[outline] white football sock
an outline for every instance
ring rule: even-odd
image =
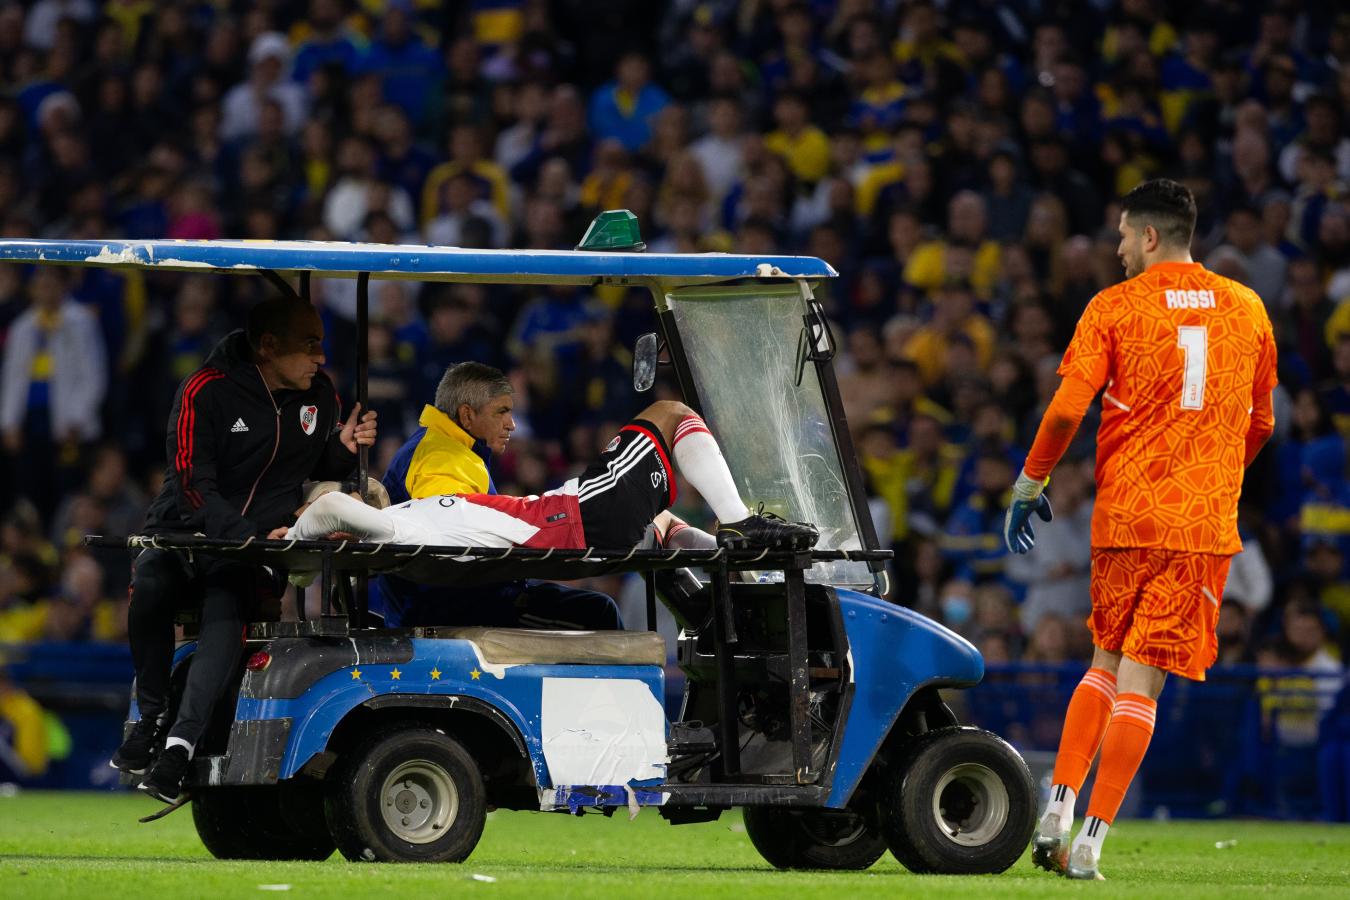
[[[1046,816],[1054,814],[1059,816],[1062,832],[1070,831],[1073,823],[1076,795],[1075,791],[1066,785],[1052,785],[1049,803],[1045,811]]]
[[[1100,859],[1102,846],[1110,825],[1097,817],[1087,816],[1082,829],[1074,840],[1070,852],[1077,850],[1083,844],[1091,847],[1094,858]]]
[[[181,746],[186,750],[189,760],[193,758],[194,749],[193,745],[182,738],[176,737],[170,737],[166,740],[165,749],[176,746]]]
[[[672,443],[673,454],[681,475],[694,487],[710,506],[720,522],[724,524],[743,520],[751,514],[742,500],[721,451],[702,418],[698,416],[686,416],[677,426]]]

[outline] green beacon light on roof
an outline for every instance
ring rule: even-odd
[[[641,239],[638,220],[635,214],[626,209],[604,211],[598,214],[588,227],[581,241],[577,246],[576,250],[622,252],[640,252],[646,249],[646,245]]]

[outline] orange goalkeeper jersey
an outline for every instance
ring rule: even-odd
[[[1103,392],[1096,467],[1097,495],[1092,524],[1093,547],[1153,548],[1228,555],[1241,550],[1237,529],[1237,505],[1243,478],[1245,442],[1255,398],[1269,395],[1276,383],[1276,348],[1270,320],[1259,297],[1244,285],[1210,272],[1197,263],[1159,263],[1138,276],[1100,292],[1088,303],[1058,371],[1061,376],[1076,378]]]

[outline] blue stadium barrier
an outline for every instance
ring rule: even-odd
[[[1170,677],[1159,702],[1156,731],[1148,753],[1121,815],[1164,817],[1256,817],[1350,821],[1350,688],[1343,675],[1237,666],[1211,669],[1205,683]],[[1060,666],[1022,664],[990,665],[980,686],[950,698],[967,720],[1007,737],[1026,757],[1046,788],[1067,704],[1086,667],[1078,663]]]
[[[1142,769],[1127,798],[1122,815],[1162,817],[1220,817],[1239,816],[1350,821],[1350,684],[1341,676],[1294,670],[1273,671],[1246,666],[1212,669],[1205,683],[1170,678],[1160,700],[1156,732]],[[44,643],[5,648],[10,677],[62,721],[70,736],[70,755],[54,761],[42,778],[24,782],[26,786],[81,789],[116,787],[116,777],[106,763],[120,738],[132,672],[129,650],[123,645]],[[1002,735],[1026,756],[1045,788],[1068,701],[1084,671],[1082,663],[1059,666],[1010,664],[989,666],[983,683],[969,691],[951,692],[947,698],[962,718]]]
[[[18,780],[26,787],[52,789],[118,789],[118,774],[107,764],[120,739],[128,705],[133,669],[129,648],[124,644],[50,642],[0,646],[0,659],[7,661],[6,671],[11,680],[36,700],[64,728],[64,739],[52,738],[53,756],[43,776]],[[0,782],[13,777],[13,773],[0,772]]]

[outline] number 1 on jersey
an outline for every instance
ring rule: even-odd
[[[1198,410],[1203,408],[1205,382],[1207,363],[1207,328],[1203,326],[1178,326],[1178,346],[1184,351],[1184,372],[1181,408]]]

